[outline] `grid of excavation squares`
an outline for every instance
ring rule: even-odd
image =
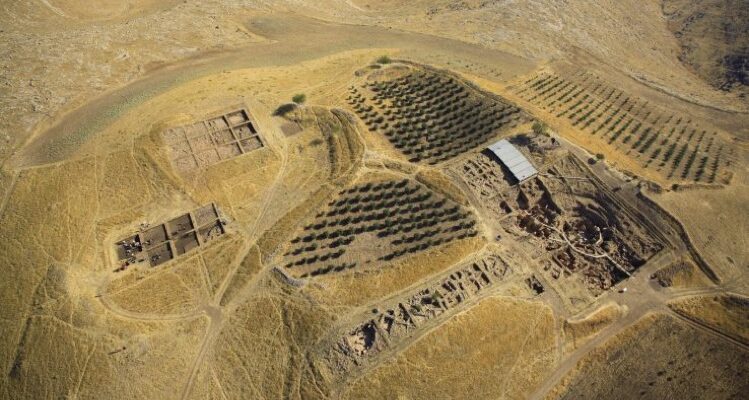
[[[116,243],[118,259],[121,263],[133,264],[146,261],[153,267],[167,262],[213,240],[225,232],[217,207],[213,204],[208,204],[188,213],[176,217],[165,223],[144,230]]]
[[[677,114],[653,105],[642,99],[628,94],[610,85],[594,74],[582,72],[568,78],[548,73],[539,74],[519,85],[518,94],[560,118],[566,118],[572,125],[631,157],[637,159],[644,168],[653,169],[669,179],[709,183],[726,182],[726,169],[735,157],[733,149],[717,136],[717,132],[700,127],[687,116]]]
[[[404,296],[389,307],[378,307],[372,316],[368,316],[364,321],[352,328],[336,342],[335,351],[339,353],[339,364],[345,372],[352,367],[359,364],[361,359],[373,356],[400,341],[413,336],[415,330],[423,327],[427,322],[440,317],[449,311],[456,311],[462,308],[468,300],[485,292],[494,285],[507,279],[514,273],[508,264],[497,255],[487,255],[476,261],[461,266],[447,275],[426,286]]]
[[[164,140],[169,147],[173,164],[180,172],[187,172],[244,154],[263,147],[264,143],[259,134],[247,111],[242,109],[221,116],[189,125],[169,129],[164,132]]]
[[[348,101],[369,129],[385,135],[392,145],[414,162],[434,164],[448,160],[485,144],[497,135],[498,130],[529,121],[529,117],[515,106],[489,98],[451,77],[429,72],[417,71],[393,80],[369,82],[360,88],[352,87]]]
[[[457,240],[477,236],[476,223],[471,214],[452,201],[411,180],[404,179],[360,184],[340,192],[335,200],[330,202],[299,235],[291,241],[291,247],[285,255],[286,259],[285,267],[295,276],[308,277],[343,271],[376,261],[387,261],[407,255],[416,253]]]

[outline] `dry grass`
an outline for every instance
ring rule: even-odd
[[[749,221],[746,217],[749,213],[749,204],[746,200],[749,196],[749,187],[745,179],[740,179],[733,185],[721,190],[711,190],[699,189],[680,192],[671,192],[650,196],[681,221],[695,246],[722,280],[731,281],[742,274],[741,270],[749,263],[749,243],[746,236],[740,233],[749,231]]]
[[[343,398],[352,399],[412,399],[435,398],[510,399],[526,397],[556,362],[552,312],[539,303],[503,298],[487,298],[477,305],[440,326],[412,345],[392,360],[384,363],[374,370],[361,377],[343,392]]]
[[[306,290],[313,299],[329,306],[355,306],[368,304],[373,301],[404,289],[427,277],[435,274],[453,265],[463,258],[477,252],[486,244],[482,238],[472,238],[447,244],[401,260],[397,260],[376,269],[339,275],[329,275],[316,279],[314,285],[308,285]]]
[[[215,344],[215,348],[206,364],[212,369],[224,395],[228,398],[300,398],[300,392],[312,391],[317,399],[323,396],[316,391],[317,383],[312,380],[310,366],[305,359],[304,353],[309,350],[316,340],[332,322],[332,316],[308,301],[297,298],[287,291],[274,290],[266,295],[254,296],[241,305],[226,322]]]
[[[584,344],[604,328],[620,318],[627,310],[615,303],[608,303],[598,308],[589,315],[581,319],[569,319],[564,322],[564,333],[567,339],[566,344],[567,351],[571,351],[578,348]]]
[[[724,294],[726,295],[704,296],[696,296],[683,299],[675,300],[669,303],[670,308],[680,314],[715,328],[724,333],[745,343],[749,343],[749,299],[741,295]]]
[[[582,399],[676,398],[692,398],[699,392],[699,397],[720,399],[739,398],[749,390],[746,380],[742,378],[749,355],[745,350],[737,348],[730,343],[664,315],[649,315],[630,328],[611,339],[580,362],[576,370],[547,398]]]
[[[703,287],[709,285],[709,281],[705,276],[693,263],[686,261],[680,261],[661,269],[654,273],[652,277],[656,279],[661,286],[666,287],[682,288],[693,287]]]
[[[185,260],[180,260],[177,265],[167,269],[163,269],[142,279],[137,279],[129,285],[119,285],[115,282],[108,287],[107,300],[117,307],[128,312],[151,315],[162,315],[181,314],[196,310],[208,297],[209,291],[207,285],[202,257],[198,255]]]
[[[560,37],[545,43],[549,29],[531,30],[507,23],[538,42],[512,39],[497,42],[482,33],[497,21],[495,5],[466,2],[449,11],[438,4],[429,19],[426,2],[369,4],[384,11],[377,20],[357,2],[294,3],[295,11],[332,20],[346,19],[347,25],[288,14],[259,14],[246,5],[217,2],[104,1],[95,9],[77,0],[14,3],[3,7],[3,42],[9,95],[0,99],[0,202],[0,262],[4,284],[0,292],[0,398],[128,398],[143,399],[226,398],[398,398],[525,398],[557,364],[561,341],[553,312],[541,301],[491,297],[438,326],[409,347],[393,349],[392,357],[343,389],[317,364],[320,344],[353,318],[387,298],[410,291],[488,246],[484,237],[464,239],[361,271],[313,278],[305,282],[284,281],[274,272],[285,244],[314,211],[360,177],[409,177],[475,211],[467,196],[443,172],[389,158],[395,155],[387,141],[345,114],[329,109],[345,105],[346,88],[358,81],[355,73],[382,54],[435,63],[494,81],[484,86],[498,93],[506,87],[495,82],[529,73],[538,63],[495,50],[499,47],[527,54],[553,54],[553,47],[570,48]],[[568,397],[622,397],[654,380],[654,395],[722,397],[747,389],[734,367],[746,364],[746,354],[666,317],[656,317],[633,328],[599,350],[568,388]],[[738,184],[722,191],[669,193],[660,198],[684,223],[707,258],[729,277],[738,276],[747,259],[743,239],[733,234],[744,226],[746,187],[739,168]],[[216,202],[229,222],[226,236],[158,268],[135,266],[115,274],[113,243],[138,230],[140,222],[158,223],[208,202]],[[252,112],[267,147],[185,176],[171,166],[161,135],[166,128],[197,121],[242,105]],[[647,54],[628,65],[666,82],[681,82],[686,74],[671,58],[664,69],[652,67],[673,49],[673,40],[629,26],[619,26],[616,31],[656,39],[657,50],[630,50],[604,28],[576,23],[592,10],[600,17],[630,15],[631,1],[622,6],[607,0],[611,13],[576,0],[562,15],[560,21],[584,27],[606,42],[600,56],[627,48],[624,56]],[[737,337],[746,331],[743,302],[721,298],[672,304],[672,308]],[[527,256],[507,235],[497,245],[513,263],[518,279],[501,292],[530,298],[529,288],[517,284],[541,267]],[[564,331],[577,347],[620,315],[617,306],[606,306],[584,320],[568,321]],[[271,112],[295,93],[307,93],[309,103],[282,119]],[[675,90],[722,105],[730,102],[697,84],[678,84]],[[433,34],[438,24],[442,35],[478,41],[494,49],[386,28],[387,24]],[[287,135],[279,127],[293,119],[302,130]],[[483,17],[474,24],[446,24],[465,20],[467,10]],[[529,3],[516,5],[522,15],[537,7]],[[397,75],[398,68],[380,69],[379,73]],[[675,284],[693,279],[676,274]],[[618,361],[627,374],[612,368]],[[119,91],[106,91],[133,81]]]

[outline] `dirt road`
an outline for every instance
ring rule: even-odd
[[[61,117],[57,124],[32,139],[12,160],[11,164],[16,167],[25,167],[50,163],[64,159],[72,154],[91,137],[125,113],[140,104],[177,86],[198,78],[228,70],[274,66],[294,65],[310,60],[350,50],[379,48],[404,51],[410,58],[432,61],[440,55],[486,65],[500,65],[505,70],[516,74],[527,73],[535,67],[534,62],[503,52],[449,39],[370,26],[336,24],[299,16],[274,14],[270,15],[258,15],[247,23],[247,29],[269,40],[225,52],[212,53],[162,68],[139,80],[104,95]]]
[[[623,293],[612,291],[603,296],[596,304],[605,303],[608,298],[627,308],[627,313],[621,318],[605,328],[592,339],[569,354],[563,359],[551,375],[550,374],[529,398],[535,400],[545,399],[550,392],[570,373],[576,368],[581,360],[596,348],[634,324],[649,313],[666,313],[685,321],[684,317],[673,312],[666,304],[670,301],[696,295],[704,295],[721,294],[731,291],[733,287],[714,286],[687,290],[671,290],[662,288],[653,281],[649,279],[650,273],[662,266],[658,263],[654,263],[641,270],[634,276],[626,281],[627,292]],[[739,342],[712,328],[691,320],[686,320],[689,324],[710,334],[722,340],[728,340],[732,343],[746,349],[745,344]]]

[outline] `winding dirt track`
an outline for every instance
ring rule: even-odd
[[[346,51],[362,49],[399,49],[405,51],[413,58],[429,58],[438,55],[448,55],[452,58],[489,65],[501,65],[503,69],[517,73],[527,73],[535,67],[534,62],[504,52],[445,38],[370,26],[337,24],[294,15],[258,15],[247,23],[248,30],[268,40],[227,51],[207,54],[162,68],[126,86],[108,93],[61,117],[60,121],[44,132],[33,136],[20,152],[11,160],[14,167],[26,167],[54,162],[67,158],[91,137],[129,110],[146,101],[177,86],[198,78],[228,70],[248,68],[293,65]]]

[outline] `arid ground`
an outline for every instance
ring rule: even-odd
[[[0,383],[3,399],[749,399],[749,63],[747,1],[634,0],[456,1],[281,0],[129,1],[32,0],[0,3]]]

